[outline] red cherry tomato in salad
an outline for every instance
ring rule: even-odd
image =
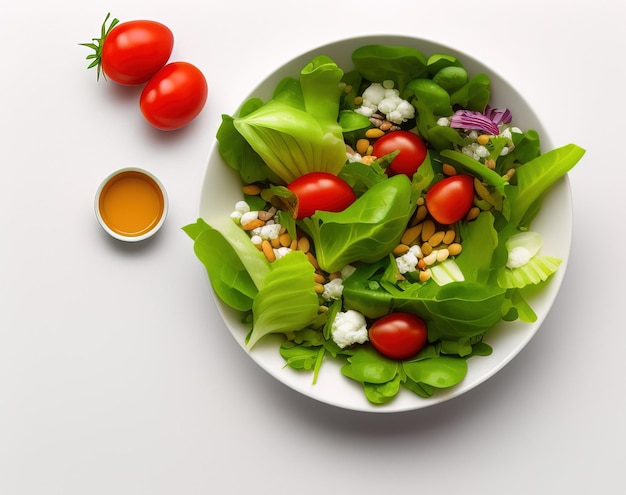
[[[465,174],[461,174],[445,178],[433,185],[428,191],[426,195],[426,207],[433,218],[438,222],[442,224],[451,224],[463,218],[469,211],[473,205],[474,195],[474,180],[472,176]]]
[[[108,78],[117,83],[125,85],[136,85],[144,83],[166,64],[172,52],[174,42],[174,38],[170,29],[159,22],[148,20],[137,20],[120,23],[117,19],[113,20],[107,30],[106,25],[108,14],[103,24],[101,38],[93,38],[94,44],[82,44],[94,49],[97,53],[87,58],[94,59],[90,67],[98,66],[98,76],[101,69]]]
[[[208,92],[207,82],[202,72],[192,64],[185,62],[173,62],[166,65],[151,78],[143,89],[139,102],[141,111],[147,121],[155,127],[162,130],[174,130],[183,127],[191,122],[201,111],[206,103]]]
[[[298,202],[297,219],[300,219],[312,216],[318,210],[332,212],[337,212],[342,211],[350,205],[356,200],[356,196],[350,185],[340,178],[330,173],[324,172],[311,172],[301,176],[290,183],[287,187],[297,198]]]
[[[427,154],[427,149],[423,140],[416,134],[412,132],[403,130],[398,130],[387,133],[376,140],[373,145],[373,155],[379,158],[397,150],[399,151],[398,155],[392,161],[388,169],[389,175],[404,174],[411,178],[425,159]]]
[[[373,323],[369,330],[369,340],[377,351],[384,356],[390,359],[401,360],[405,360],[414,356],[423,348],[427,341],[427,327],[425,322],[418,316],[408,313],[399,312],[389,314],[380,318]]]

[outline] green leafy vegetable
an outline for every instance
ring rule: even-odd
[[[249,348],[253,347],[262,337],[271,333],[284,333],[298,330],[305,327],[316,317],[319,306],[318,298],[315,291],[314,274],[314,268],[301,251],[293,251],[283,257],[278,259],[271,265],[271,269],[253,302],[253,329],[247,344]]]
[[[316,171],[324,171],[337,175],[346,161],[345,144],[338,118],[341,89],[340,84],[343,72],[328,56],[317,56],[301,72],[298,85],[284,83],[274,95],[273,99],[250,113],[235,118],[233,122],[234,127],[269,168],[285,183],[289,183],[305,173]]]
[[[311,217],[303,219],[303,225],[316,247],[316,254],[319,265],[328,272],[338,271],[354,261],[374,262],[388,255],[402,235],[409,219],[415,208],[410,180],[404,175],[397,175],[376,184],[342,212],[317,212]]]

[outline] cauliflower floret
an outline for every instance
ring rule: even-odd
[[[343,279],[339,278],[336,278],[323,285],[324,289],[322,294],[322,298],[326,301],[336,300],[342,297],[343,289]]]
[[[354,310],[348,310],[345,312],[338,312],[333,322],[331,330],[332,339],[341,349],[356,343],[362,344],[368,340],[368,333],[366,321],[364,315]]]
[[[382,113],[387,114],[395,111],[402,100],[399,96],[395,95],[389,95],[378,104],[378,110]]]
[[[367,101],[372,103],[373,105],[377,105],[385,98],[386,88],[382,84],[378,83],[372,83],[369,87],[365,89],[362,95],[363,101]]]
[[[422,254],[421,249],[418,245],[415,245],[410,247],[409,251],[403,255],[396,258],[396,262],[399,272],[402,274],[408,273],[416,270],[419,258]]]
[[[270,220],[265,225],[256,228],[251,231],[251,236],[259,236],[263,240],[271,240],[279,237],[282,228],[281,224],[276,223]]]
[[[365,116],[370,117],[376,112],[383,114],[387,120],[396,124],[401,124],[405,121],[415,116],[415,109],[411,103],[401,98],[398,90],[393,88],[394,84],[392,80],[387,80],[382,83],[373,83],[365,89],[362,95],[363,100],[361,106],[355,109],[355,112]]]
[[[285,256],[292,251],[289,247],[282,247],[281,245],[281,247],[273,249],[274,254],[276,258],[277,259],[281,258]]]

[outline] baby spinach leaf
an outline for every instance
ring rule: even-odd
[[[387,79],[395,82],[397,88],[401,93],[408,82],[413,79],[426,76],[428,71],[427,60],[423,53],[413,47],[378,45],[365,45],[354,51],[352,57],[355,69],[367,80],[371,82],[382,82]]]
[[[467,373],[467,361],[464,359],[445,356],[417,361],[402,362],[402,367],[407,376],[417,383],[424,383],[433,387],[440,388],[447,388],[458,384],[464,379]]]
[[[362,383],[383,384],[388,382],[394,379],[398,372],[399,366],[398,362],[385,358],[373,349],[365,346],[357,349],[352,356],[347,359],[348,363],[341,368],[342,375]]]
[[[363,383],[364,392],[367,399],[374,404],[385,404],[391,401],[399,392],[401,385],[401,378],[397,375],[391,380],[385,383],[381,384]]]
[[[331,273],[338,270],[355,261],[370,263],[387,256],[398,243],[415,208],[412,198],[411,181],[404,175],[400,174],[378,183],[368,190],[346,209],[340,212],[317,212],[311,217],[302,219],[302,227],[312,239],[316,249],[316,256],[320,267]]]

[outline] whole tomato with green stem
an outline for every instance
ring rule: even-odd
[[[106,24],[110,16],[108,13],[102,25],[99,38],[93,38],[91,43],[84,43],[80,45],[92,48],[94,52],[86,57],[91,62],[88,68],[96,67],[98,80],[101,72],[106,78],[123,85],[136,85],[145,83],[165,65],[169,59],[173,49],[174,39],[173,34],[168,27],[158,22],[149,20],[135,20],[120,23],[115,17],[107,28]]]

